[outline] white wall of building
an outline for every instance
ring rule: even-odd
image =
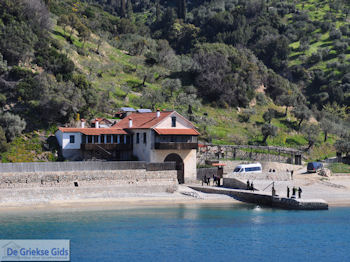
[[[180,129],[193,128],[193,127],[190,123],[185,120],[179,115],[175,113],[173,113],[167,117],[157,125],[156,124],[155,128],[175,128],[173,127],[172,126],[172,116],[175,116],[176,118],[176,128]]]
[[[151,162],[151,158],[150,153],[152,146],[153,143],[154,145],[154,138],[152,138],[152,133],[154,132],[150,129],[137,129],[133,130],[133,154],[139,159],[137,160]],[[137,145],[137,133],[139,133],[139,142]],[[144,133],[146,133],[146,143],[144,143]]]
[[[62,143],[61,146],[63,150],[66,149],[80,149],[82,141],[81,142],[82,137],[81,133],[63,133],[62,139]],[[74,143],[70,143],[70,136],[74,136]]]

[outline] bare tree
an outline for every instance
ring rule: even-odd
[[[25,4],[25,8],[23,9],[24,13],[29,20],[30,21],[41,29],[45,29],[47,30],[51,28],[52,24],[51,20],[50,19],[50,13],[46,4],[41,0],[23,0],[24,4]]]

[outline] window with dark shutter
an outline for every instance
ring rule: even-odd
[[[75,143],[75,136],[74,135],[70,135],[70,143]]]
[[[143,141],[145,145],[147,142],[147,134],[145,133],[143,133]]]
[[[136,133],[136,143],[139,144],[140,138],[139,133]]]
[[[172,127],[176,127],[176,117],[172,117]]]

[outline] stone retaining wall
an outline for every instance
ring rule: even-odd
[[[143,161],[79,161],[75,162],[43,162],[21,163],[0,163],[0,173],[19,172],[52,172],[75,171],[105,170],[126,170],[145,169],[153,171],[158,170],[171,170],[175,169],[176,164],[172,162],[162,163],[147,163]]]
[[[120,196],[122,194],[148,194],[162,192],[174,192],[177,188],[177,170],[149,171],[145,169],[137,169],[135,170],[120,170],[88,171],[60,172],[22,172],[0,173],[0,204],[13,203],[31,203],[44,202],[56,200],[71,200],[97,198],[111,198]]]

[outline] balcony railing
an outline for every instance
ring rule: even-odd
[[[81,149],[84,150],[89,151],[98,150],[101,148],[108,151],[123,151],[132,150],[133,146],[132,144],[81,144]]]
[[[198,147],[198,143],[179,142],[178,142],[156,142],[154,148],[157,149],[164,150],[168,149],[177,150],[182,150],[197,149]]]

